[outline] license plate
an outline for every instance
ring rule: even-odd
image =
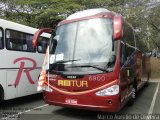
[[[64,101],[68,104],[77,104],[77,99],[67,99]]]

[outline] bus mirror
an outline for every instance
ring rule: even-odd
[[[122,38],[123,33],[122,29],[123,31],[122,24],[122,16],[120,15],[116,15],[118,16],[114,16],[113,21],[113,29],[114,33],[113,37],[114,35],[114,40],[118,40]]]
[[[41,34],[43,33],[47,33],[51,34],[53,31],[53,29],[48,28],[44,28],[42,29],[38,29],[40,30],[36,31],[33,37],[32,46],[35,48],[37,46],[38,40]]]

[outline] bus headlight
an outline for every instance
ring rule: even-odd
[[[46,86],[45,87],[44,85],[43,90],[49,92],[53,92],[53,91],[50,87]]]
[[[110,96],[115,95],[119,93],[119,85],[114,85],[110,87],[102,90],[95,93],[97,96]]]

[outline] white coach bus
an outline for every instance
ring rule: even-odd
[[[49,38],[49,34],[43,34],[39,41],[38,46],[37,48],[33,48],[32,45],[32,39],[33,35],[37,30],[37,29],[23,25],[12,22],[6,20],[0,19],[0,100],[7,100],[19,97],[33,94],[37,93],[37,82],[43,60],[45,53],[47,45],[47,42]]]

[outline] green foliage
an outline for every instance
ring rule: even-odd
[[[152,44],[152,46],[159,49],[160,51],[160,13],[159,15],[160,11],[160,5],[158,5],[158,6],[152,9],[147,19],[147,21],[149,25],[150,30],[149,28],[150,34],[150,40]]]
[[[140,3],[135,6],[135,5],[127,7],[125,7],[122,9],[118,9],[118,10],[125,18],[128,22],[132,24],[132,25],[135,30],[138,40],[139,46],[141,46],[141,49],[145,51],[147,50],[148,51],[152,50],[156,48],[160,49],[160,39],[159,41],[160,35],[160,24],[159,26],[160,20],[160,5],[154,5],[153,7],[147,6],[145,5],[150,1],[148,0],[144,0],[144,2],[138,1],[142,3]]]
[[[75,12],[80,9],[80,5],[75,3],[73,0],[63,0],[63,2],[60,0],[28,0],[24,1],[18,0],[16,0],[17,5],[20,5],[22,9],[24,6],[30,9],[30,12],[25,14],[29,14],[30,15],[32,19],[32,23],[34,23],[34,27],[51,27],[56,24],[61,20],[63,19],[70,14],[74,12]]]
[[[4,1],[6,0],[1,0],[1,4],[2,3],[8,6],[13,6],[6,9],[8,9],[8,12],[6,12],[2,15],[0,16],[6,19],[9,19],[13,21],[35,27],[51,27],[58,23],[60,21],[68,16],[73,13],[77,11],[92,8],[97,8],[101,7],[106,8],[111,8],[119,6],[124,4],[126,0],[62,0],[64,1],[60,0],[12,0],[12,2],[9,1],[11,0],[7,0],[8,2]]]
[[[135,29],[137,38],[141,42],[139,42],[144,50],[149,49],[153,49],[157,46],[160,50],[160,39],[159,41],[160,35],[160,29],[159,25],[160,17],[160,7],[155,7],[151,9],[146,10],[146,3],[150,2],[150,0],[96,0],[44,0],[0,0],[0,17],[4,19],[6,19],[37,28],[48,27],[52,28],[54,26],[60,21],[64,19],[71,14],[76,12],[76,11],[93,8],[105,8],[114,11],[123,15],[128,22],[132,24],[134,29]]]

